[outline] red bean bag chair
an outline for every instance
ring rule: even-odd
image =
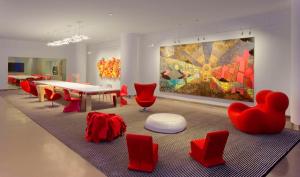
[[[282,131],[285,126],[286,119],[285,112],[288,107],[289,103],[289,99],[284,93],[280,92],[274,92],[270,90],[261,90],[256,96],[257,105],[253,107],[250,107],[242,103],[235,102],[230,105],[228,109],[228,115],[234,127],[243,132],[251,134],[267,134],[278,133]]]
[[[122,135],[126,132],[126,125],[123,120],[119,115],[113,114],[109,114],[98,112],[89,112],[87,116],[87,125],[85,133],[85,139],[89,142],[95,142],[97,143],[103,141],[111,141]]]

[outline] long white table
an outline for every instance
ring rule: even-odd
[[[35,79],[39,78],[37,76],[27,75],[13,75],[9,74],[8,77],[13,78],[17,80],[25,80],[30,78]]]
[[[53,80],[42,80],[38,81],[33,81],[38,85],[48,85],[53,87],[57,87],[70,90],[79,92],[82,98],[81,99],[81,111],[91,111],[92,104],[91,97],[92,95],[110,93],[116,93],[120,91],[120,89],[108,88],[103,87],[94,85],[83,84],[79,83],[70,82]]]

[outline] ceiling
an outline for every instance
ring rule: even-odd
[[[195,23],[205,23],[246,16],[279,9],[289,5],[289,0],[0,0],[0,37],[4,38],[28,40],[41,41],[47,41],[69,36],[77,29],[77,22],[81,21],[83,33],[89,36],[92,42],[97,42],[117,39],[122,32],[147,33],[167,30],[178,27],[178,25],[189,25]]]

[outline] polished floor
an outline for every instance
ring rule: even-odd
[[[101,172],[78,155],[46,131],[33,122],[33,121],[21,112],[5,101],[0,96],[0,111],[2,115],[0,118],[0,168],[0,177],[44,177],[61,176],[80,177],[85,176],[89,177],[98,176],[104,176]],[[298,143],[295,148],[274,167],[268,175],[270,177],[276,177],[283,176],[294,177],[299,176],[298,169],[298,165],[300,162],[300,146]],[[286,127],[291,127],[288,123]]]
[[[101,177],[105,176],[97,169],[50,134],[21,112],[8,103],[7,103],[0,97],[0,159],[0,177]]]

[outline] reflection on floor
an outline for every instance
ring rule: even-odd
[[[96,176],[105,176],[99,171],[63,144],[50,134],[33,122],[21,112],[5,101],[0,96],[0,110],[2,113],[0,120],[0,139],[1,145],[0,158],[5,160],[0,160],[0,176],[6,177],[15,176],[29,177],[50,176],[65,176],[76,177],[87,176],[91,177]],[[286,176],[293,177],[299,176],[298,171],[298,165],[300,162],[300,146],[298,143],[294,149],[275,166],[267,176],[272,177]],[[135,104],[133,99],[129,99],[130,104]],[[291,124],[287,124],[287,128],[289,128]],[[93,99],[96,101],[98,96]],[[174,102],[171,99],[170,102]]]
[[[105,176],[101,172],[78,155],[50,134],[40,127],[24,114],[6,102],[0,96],[0,111],[2,115],[0,119],[0,160],[0,177],[51,177],[55,176],[60,177],[101,177]]]

